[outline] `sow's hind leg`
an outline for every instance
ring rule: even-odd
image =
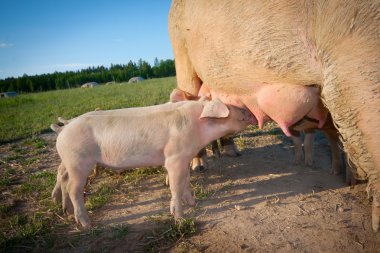
[[[344,149],[348,155],[348,159],[353,162],[357,170],[358,179],[368,179],[367,191],[370,198],[373,198],[372,215],[372,226],[374,231],[378,231],[379,227],[380,209],[380,130],[380,88],[380,67],[378,63],[378,47],[376,52],[367,52],[371,48],[358,47],[353,50],[346,50],[351,54],[346,54],[329,63],[330,67],[325,69],[324,78],[325,82],[322,89],[322,96],[342,137]],[[344,50],[343,46],[340,50]]]

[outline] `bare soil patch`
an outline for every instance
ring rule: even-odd
[[[269,124],[262,131],[252,127],[235,138],[242,152],[242,156],[237,158],[223,157],[219,159],[209,158],[209,169],[204,172],[192,172],[192,185],[197,198],[197,206],[187,208],[185,218],[195,218],[196,231],[184,236],[175,237],[170,226],[173,222],[169,215],[170,190],[164,185],[165,173],[161,172],[145,175],[140,178],[127,173],[117,174],[104,169],[96,178],[91,180],[87,190],[89,198],[104,184],[113,189],[106,204],[91,211],[89,215],[95,228],[89,231],[82,230],[62,214],[59,208],[42,206],[40,196],[16,194],[16,189],[22,187],[29,176],[42,171],[55,172],[59,162],[59,158],[54,148],[55,136],[51,133],[40,137],[47,142],[42,149],[32,145],[28,147],[29,152],[18,152],[19,156],[14,159],[8,159],[22,143],[5,144],[0,147],[1,161],[0,175],[13,166],[16,172],[11,175],[11,182],[2,188],[0,203],[11,207],[1,216],[2,234],[5,239],[10,232],[8,224],[15,215],[44,212],[43,216],[50,221],[46,229],[49,235],[38,233],[12,243],[2,244],[1,251],[34,252],[45,249],[57,252],[136,252],[380,252],[380,233],[374,234],[371,228],[370,205],[365,192],[365,183],[352,187],[346,186],[342,176],[333,176],[329,175],[331,159],[327,142],[322,134],[318,135],[315,144],[315,162],[313,168],[292,165],[293,153],[291,141],[281,133],[274,124]],[[38,157],[28,164],[24,164],[26,157]],[[53,186],[49,185],[47,190],[51,191]]]

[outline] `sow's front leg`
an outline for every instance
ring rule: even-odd
[[[346,44],[349,41],[342,41],[339,52],[331,53],[332,58],[324,72],[324,78],[325,82],[322,87],[322,96],[327,107],[331,113],[333,119],[337,126],[342,138],[344,149],[348,155],[348,159],[352,161],[357,170],[358,179],[368,179],[368,183],[367,190],[369,197],[373,199],[372,208],[372,227],[374,231],[379,231],[380,213],[380,132],[376,130],[380,129],[380,94],[379,90],[380,76],[380,67],[378,63],[378,47],[373,51],[368,47],[356,47],[352,51],[352,43]],[[346,54],[339,54],[342,52],[350,52]],[[377,37],[374,42],[378,45]],[[355,69],[351,68],[355,65]]]

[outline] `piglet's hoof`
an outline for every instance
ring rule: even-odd
[[[194,206],[195,205],[195,201],[191,193],[191,191],[185,191],[182,197],[182,201],[187,204],[191,206]]]
[[[80,214],[76,214],[75,216],[75,220],[77,223],[82,225],[82,227],[86,229],[91,227],[91,223],[89,218],[87,214],[86,213],[82,213]]]
[[[65,198],[62,202],[62,207],[63,211],[66,215],[70,215],[74,214],[74,210],[71,200],[69,198]]]
[[[62,202],[62,192],[60,187],[58,188],[59,187],[55,187],[52,193],[52,198],[54,202],[54,203],[58,204]]]
[[[81,224],[84,230],[85,229],[90,229],[91,228],[91,224],[92,223],[88,222],[89,223],[85,222],[82,224],[81,222]]]
[[[175,200],[172,199],[170,205],[170,212],[174,217],[176,220],[181,218],[183,216],[183,212],[181,204],[180,205],[179,201]]]

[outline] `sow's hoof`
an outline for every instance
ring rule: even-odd
[[[378,232],[379,231],[380,221],[380,202],[378,199],[376,203],[375,200],[372,205],[372,227],[374,232]]]
[[[357,184],[358,183],[354,175],[349,168],[347,169],[346,167],[345,176],[345,181],[347,185],[353,186]]]
[[[369,184],[367,189],[369,198],[370,197],[372,197],[372,227],[374,232],[378,232],[379,231],[380,223],[380,182],[376,182],[378,183],[370,184]]]

